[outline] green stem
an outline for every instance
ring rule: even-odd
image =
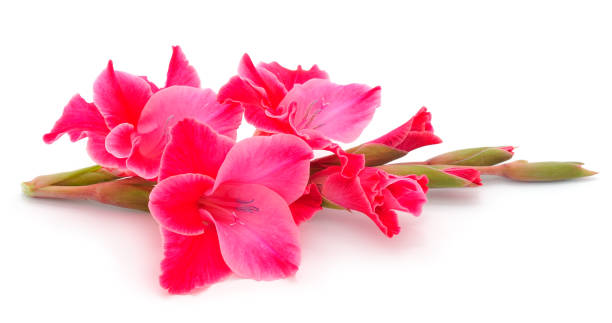
[[[121,207],[145,211],[148,211],[148,205],[149,195],[155,183],[144,179],[131,177],[89,185],[77,186],[64,186],[54,185],[42,187],[37,187],[32,183],[23,183],[22,187],[25,194],[31,197],[42,198],[90,200]]]

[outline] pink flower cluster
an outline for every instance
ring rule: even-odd
[[[299,224],[309,219],[326,203],[361,212],[370,218],[383,233],[390,237],[400,232],[396,210],[419,215],[426,200],[427,177],[414,175],[396,176],[374,167],[366,167],[364,155],[345,152],[337,142],[349,143],[358,138],[380,105],[380,88],[359,84],[340,85],[330,81],[327,73],[317,68],[290,70],[274,62],[255,65],[247,55],[242,58],[236,75],[216,93],[212,89],[201,89],[198,75],[178,46],[173,48],[165,86],[160,88],[146,78],[115,70],[111,60],[94,83],[93,103],[87,102],[78,94],[71,99],[51,131],[43,137],[50,144],[66,133],[73,142],[88,137],[87,151],[95,163],[157,182],[150,196],[149,210],[161,228],[164,250],[160,284],[171,293],[183,293],[218,282],[232,273],[238,276],[260,280],[278,279],[294,275],[300,264]],[[404,153],[422,146],[439,143],[440,139],[433,134],[430,115],[424,107],[408,122],[371,143],[383,145]],[[312,172],[313,149],[333,152],[339,163]],[[255,136],[236,142],[236,133],[244,115],[245,120],[257,128]],[[459,169],[455,174],[478,183],[477,173]]]

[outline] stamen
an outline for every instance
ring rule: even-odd
[[[311,102],[308,107],[304,115],[306,116],[310,115],[311,111],[312,111],[312,107],[317,103],[317,100],[316,100],[312,102]]]
[[[309,128],[314,120],[316,116],[317,116],[322,112],[324,108],[328,106],[329,105],[328,101],[327,103],[323,97],[322,99],[318,100],[315,101],[310,104],[304,118],[308,117],[308,119],[305,124],[304,124],[299,127],[303,128]],[[320,102],[318,107],[313,111],[312,112],[312,107],[319,102]],[[317,129],[323,125],[318,125],[314,127],[310,127],[313,129]],[[307,119],[303,119],[303,121],[305,120]]]
[[[237,210],[250,213],[254,213],[259,212],[259,208],[254,206],[240,206],[236,208]]]
[[[206,196],[200,199],[199,204],[201,208],[208,210],[215,219],[226,222],[231,226],[238,224],[244,224],[239,218],[236,212],[244,212],[252,214],[256,213],[260,211],[259,207],[250,204],[255,202],[255,199],[248,200],[223,198]]]

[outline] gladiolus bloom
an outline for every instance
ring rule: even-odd
[[[232,78],[219,92],[221,102],[238,102],[244,107],[246,120],[262,131],[270,133],[285,133],[297,135],[307,142],[312,148],[331,151],[340,156],[343,166],[350,165],[342,172],[351,177],[362,167],[360,158],[349,155],[331,140],[348,143],[354,141],[370,121],[376,108],[380,105],[380,87],[373,88],[360,84],[338,85],[328,81],[326,73],[314,66],[309,70],[288,70],[276,63],[254,65],[248,55],[244,54],[239,67],[239,75]]]
[[[195,69],[190,65],[179,47],[175,45],[167,74],[166,88],[159,90],[157,86],[145,78],[114,70],[112,60],[94,83],[94,103],[88,103],[78,95],[74,96],[65,108],[61,117],[50,132],[43,137],[45,143],[51,143],[67,132],[73,142],[88,136],[88,152],[95,162],[106,167],[131,170],[143,178],[156,178],[159,165],[159,160],[168,136],[168,128],[183,118],[191,117],[203,122],[209,122],[215,129],[228,136],[234,136],[241,118],[241,109],[236,105],[225,105],[216,103],[216,94],[210,90],[199,89],[200,81]]]
[[[161,158],[163,150],[168,141],[170,128],[178,122],[186,118],[192,118],[200,122],[205,123],[221,134],[235,140],[237,128],[240,124],[242,116],[242,108],[236,104],[221,104],[217,102],[216,95],[212,90],[183,86],[173,86],[154,93],[141,112],[138,122],[134,125],[130,123],[123,123],[115,127],[106,137],[106,148],[113,156],[120,158],[127,158],[127,168],[143,178],[157,178]]]
[[[163,154],[159,177],[160,181],[150,195],[149,209],[162,228],[165,258],[162,262],[161,285],[172,293],[185,293],[197,287],[209,285],[222,279],[233,272],[239,276],[259,280],[268,280],[286,277],[296,273],[300,260],[300,250],[298,242],[298,230],[288,206],[303,194],[309,175],[309,161],[312,157],[312,149],[296,136],[282,134],[265,137],[252,137],[236,143],[224,136],[220,135],[210,127],[191,119],[186,119],[176,124],[171,132],[171,139]]]
[[[347,178],[339,174],[339,167],[334,166],[313,175],[313,182],[322,186],[321,192],[323,197],[335,204],[350,210],[355,210],[365,214],[378,226],[381,231],[389,237],[397,234],[401,231],[395,210],[409,212],[416,216],[420,215],[423,205],[426,201],[427,183],[427,177],[414,175],[398,176],[390,174],[380,169],[369,167],[362,169],[356,177]]]

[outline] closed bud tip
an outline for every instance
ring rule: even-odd
[[[32,196],[33,194],[33,190],[31,182],[24,182],[21,184],[22,190],[22,192],[27,196]]]

